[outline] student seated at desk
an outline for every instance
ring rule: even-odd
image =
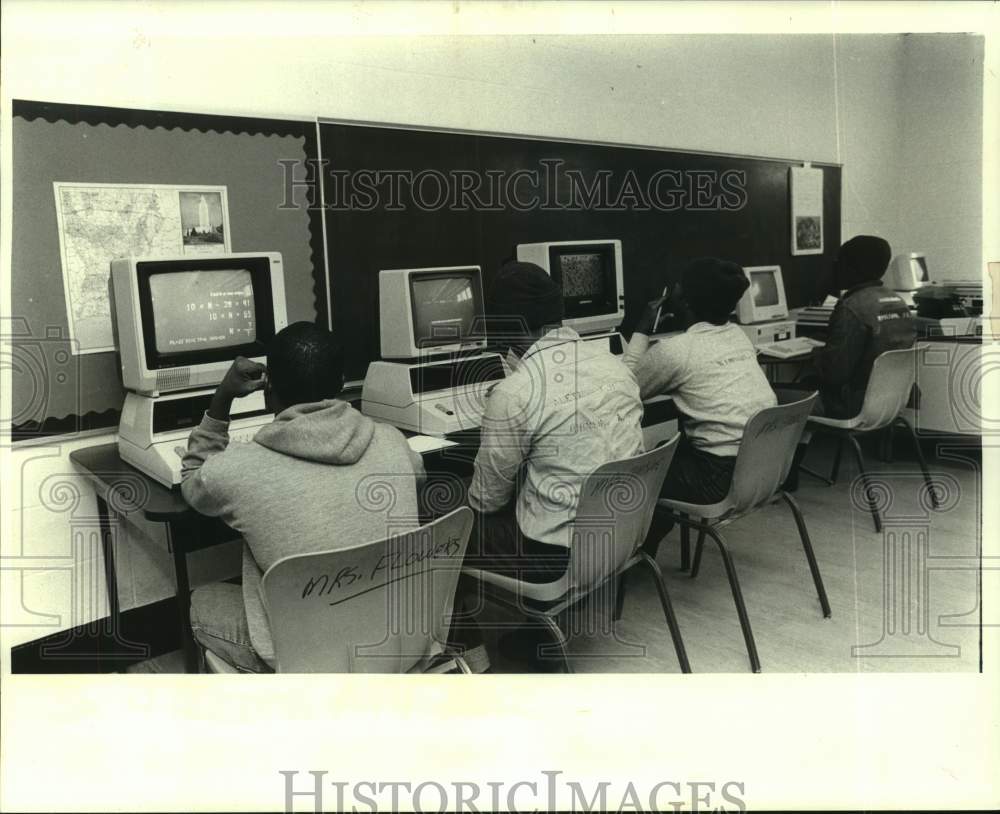
[[[277,561],[290,555],[323,551],[379,539],[387,536],[388,515],[360,507],[356,497],[357,483],[368,474],[390,478],[395,490],[394,514],[417,518],[417,478],[423,475],[423,465],[397,428],[372,421],[336,397],[344,384],[342,350],[329,330],[301,321],[278,332],[267,351],[267,367],[241,357],[235,361],[218,388],[200,425],[191,434],[183,464],[182,494],[192,507],[204,515],[219,517],[245,537],[242,586],[221,582],[196,589],[191,596],[191,626],[199,644],[244,672],[271,672],[274,668],[274,649],[259,587],[264,572]],[[250,443],[229,442],[228,421],[233,400],[262,388],[274,422],[260,429]],[[393,532],[408,531],[393,524]]]
[[[839,250],[834,270],[835,284],[838,290],[846,289],[831,315],[825,347],[816,352],[814,360],[824,415],[835,418],[851,418],[860,412],[874,360],[885,351],[912,347],[916,338],[916,323],[907,305],[899,295],[883,286],[881,282],[891,258],[891,248],[887,241],[876,236],[859,235],[844,243]]]
[[[570,527],[576,516],[580,487],[587,476],[604,463],[634,456],[643,452],[642,407],[634,374],[603,344],[584,342],[572,328],[562,326],[563,302],[560,287],[536,264],[516,262],[503,266],[490,288],[487,305],[492,318],[503,321],[504,334],[495,340],[506,347],[512,374],[495,386],[488,397],[482,421],[480,444],[469,489],[469,503],[477,515],[465,558],[466,565],[535,582],[555,581],[565,573],[569,562]],[[534,662],[533,648],[538,643],[529,630],[501,641],[512,658]],[[475,623],[459,619],[452,630],[455,641],[474,649],[482,643]],[[475,581],[463,577],[459,591],[466,612],[477,606]]]
[[[576,513],[580,487],[585,477],[604,463],[637,455],[643,451],[640,392],[633,374],[604,344],[583,342],[573,328],[562,326],[563,302],[560,288],[544,270],[533,263],[513,262],[504,266],[493,281],[488,298],[489,313],[513,327],[496,340],[506,347],[512,374],[495,386],[488,397],[482,421],[481,438],[469,492],[470,505],[478,515],[465,563],[497,572],[518,573],[522,579],[539,582],[556,579],[564,573],[568,559],[568,532]]]
[[[623,362],[635,370],[643,400],[658,395],[671,395],[683,419],[683,435],[663,485],[662,496],[693,503],[712,504],[724,498],[730,487],[737,453],[747,421],[759,410],[776,405],[776,397],[757,361],[755,349],[740,327],[728,319],[749,283],[740,265],[710,257],[694,259],[683,268],[680,283],[669,296],[671,307],[687,330],[650,346],[649,337],[655,317],[665,298],[649,302],[629,343]],[[673,524],[657,515],[647,543],[655,547]]]
[[[777,390],[784,400],[801,397],[805,390],[819,390],[820,394],[812,413],[833,418],[851,418],[860,412],[875,359],[885,351],[912,347],[916,338],[916,323],[903,299],[880,283],[891,259],[891,248],[887,241],[877,236],[859,235],[840,246],[834,268],[834,283],[837,290],[845,290],[830,318],[826,345],[816,351],[813,362],[815,370],[795,386],[782,385]],[[799,467],[812,433],[805,431],[784,489],[791,491],[797,488]]]

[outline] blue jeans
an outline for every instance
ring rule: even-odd
[[[241,586],[223,582],[219,582],[197,588],[191,595],[190,620],[195,640],[203,647],[242,672],[263,673],[273,673],[273,669],[256,654],[251,643]]]

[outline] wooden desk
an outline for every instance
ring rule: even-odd
[[[112,525],[113,516],[128,521],[137,517],[164,524],[167,536],[168,548],[173,558],[177,592],[179,622],[186,669],[190,672],[197,672],[198,654],[190,628],[190,583],[187,564],[187,554],[204,548],[238,539],[239,535],[220,520],[199,515],[187,505],[179,491],[168,489],[123,461],[118,452],[117,444],[113,443],[77,450],[70,454],[70,460],[91,483],[96,493],[109,608],[108,623],[113,639],[121,644],[120,602],[114,556]]]

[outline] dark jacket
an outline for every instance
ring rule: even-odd
[[[825,415],[837,418],[848,418],[859,414],[875,357],[886,351],[913,347],[916,335],[915,321],[904,301],[896,294],[883,286],[880,280],[872,280],[851,287],[839,301],[830,319],[827,343],[816,355],[815,362],[820,378],[820,391]]]

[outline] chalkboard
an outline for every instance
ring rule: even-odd
[[[126,184],[211,184],[227,186],[233,251],[278,251],[283,254],[290,320],[327,320],[326,286],[321,217],[316,207],[308,207],[308,189],[299,189],[299,207],[280,208],[285,196],[284,169],[279,161],[297,161],[304,165],[317,154],[315,122],[260,119],[70,105],[16,100],[13,104],[13,169],[12,318],[2,328],[12,339],[12,434],[15,440],[116,425],[124,395],[114,352],[79,355],[71,354],[53,188],[53,181]]]
[[[324,185],[324,208],[333,327],[348,339],[347,379],[362,379],[368,362],[379,357],[378,273],[380,269],[481,264],[487,289],[499,266],[513,257],[517,243],[612,238],[622,240],[626,307],[623,330],[628,335],[645,302],[659,294],[666,282],[676,280],[682,263],[695,256],[714,255],[748,265],[780,264],[790,308],[820,298],[827,290],[833,257],[840,242],[840,166],[816,163],[824,175],[824,254],[792,257],[790,239],[789,168],[803,162],[706,154],[624,146],[323,122],[320,135]],[[597,197],[588,206],[580,192],[607,178],[606,207]],[[511,194],[490,194],[520,172]],[[460,195],[463,182],[470,188],[479,178],[478,198]],[[649,184],[659,183],[655,201]]]

